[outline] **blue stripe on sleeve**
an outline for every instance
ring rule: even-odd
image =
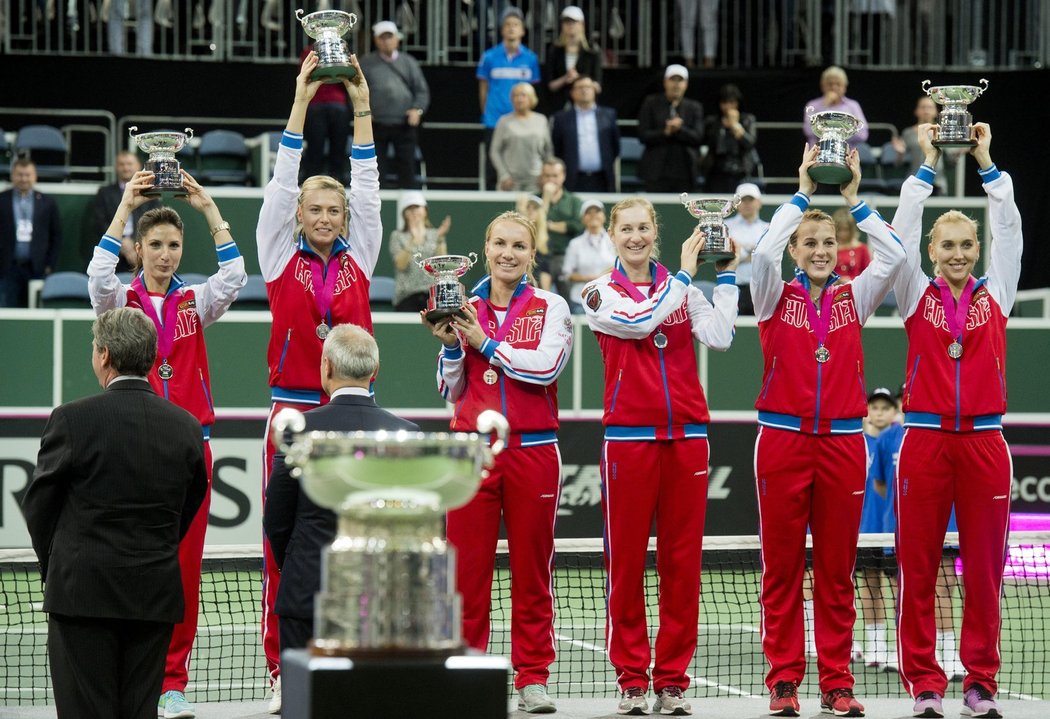
[[[983,183],[988,183],[998,179],[1002,175],[995,164],[993,164],[988,168],[983,170],[979,169],[978,171]]]
[[[479,350],[488,360],[492,358],[499,344],[490,338],[487,338]]]
[[[808,209],[810,202],[808,196],[801,192],[796,192],[788,204],[793,204],[800,208],[800,210],[804,212]]]
[[[716,273],[716,285],[736,285],[736,272],[733,270],[727,270]]]
[[[936,174],[935,169],[926,164],[922,164],[916,172],[915,177],[921,181],[932,186],[934,182]]]
[[[232,260],[240,257],[240,253],[235,242],[232,241],[216,247],[217,258],[220,263]]]
[[[858,204],[850,208],[850,211],[853,216],[855,221],[859,223],[874,213],[865,201],[861,200]]]
[[[369,159],[376,157],[375,145],[373,143],[364,145],[353,144],[350,157],[354,159],[362,160]]]
[[[98,246],[102,249],[116,256],[120,254],[121,244],[120,240],[108,234],[102,237]]]
[[[691,275],[683,269],[677,272],[674,277],[680,281],[687,286],[691,285],[693,279]]]
[[[293,133],[285,129],[282,136],[281,144],[291,149],[300,150],[303,148],[303,135],[298,133]]]
[[[445,359],[452,360],[457,360],[462,358],[464,353],[461,346],[458,345],[450,349],[448,346],[443,346],[442,355]]]

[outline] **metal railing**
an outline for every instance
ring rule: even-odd
[[[603,50],[606,66],[651,67],[683,60],[691,48],[695,63],[737,69],[828,65],[889,69],[920,67],[938,70],[1005,70],[1046,67],[1050,58],[1050,4],[1043,0],[891,0],[887,2],[846,0],[693,0],[699,7],[695,24],[683,21],[676,2],[635,0],[575,0],[586,14],[588,39]],[[371,25],[380,20],[395,20],[403,32],[402,48],[429,64],[474,66],[485,49],[499,42],[498,16],[509,0],[377,0],[366,3],[350,0],[287,3],[277,0],[0,0],[3,18],[0,51],[14,54],[83,55],[128,54],[212,61],[293,62],[309,40],[292,14],[297,4],[308,12],[329,7],[357,13],[359,21],[347,37],[351,49],[362,53],[371,49]],[[513,0],[525,13],[526,44],[542,57],[559,32],[560,3],[554,0]]]
[[[79,179],[112,182],[114,178],[112,165],[116,150],[114,142],[116,130],[116,118],[111,112],[100,110],[55,109],[10,107],[0,107],[0,127],[4,127],[3,118],[16,118],[24,125],[27,118],[56,127],[62,132],[67,148],[65,163],[72,175],[82,175]],[[73,143],[73,137],[85,135],[99,135],[102,143]],[[60,121],[69,120],[79,120],[80,122],[55,123],[56,118]],[[91,147],[91,151],[83,151],[84,147]]]

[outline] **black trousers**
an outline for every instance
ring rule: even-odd
[[[373,132],[381,180],[384,188],[397,187],[403,189],[419,189],[420,184],[416,180],[416,161],[415,157],[418,140],[417,128],[405,123],[398,125],[373,124]],[[397,182],[393,185],[386,181],[392,174],[396,174]],[[393,146],[395,156],[392,163],[389,157],[389,145]]]
[[[278,617],[280,650],[282,652],[291,649],[305,649],[309,641],[313,638],[314,628],[313,618],[309,619],[284,615]]]
[[[174,624],[168,623],[116,619],[97,619],[50,614],[48,624],[48,649],[57,713],[64,719],[154,719],[157,715],[157,705],[162,686],[166,655]]]

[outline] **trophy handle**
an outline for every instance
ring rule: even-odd
[[[300,8],[296,10],[295,15],[296,19],[300,21],[301,24],[303,18],[304,12],[304,10]]]
[[[808,116],[812,116],[815,112],[815,107],[811,105],[808,105],[805,109],[804,113]]]
[[[679,198],[682,204],[688,208],[689,204],[689,196],[687,192],[681,193]]]
[[[129,136],[134,137],[134,132],[137,132],[138,128],[137,126],[131,126],[128,128]]]
[[[417,252],[412,255],[414,262],[420,269],[424,269],[425,261],[422,257],[422,253]]]
[[[304,415],[296,409],[286,408],[279,412],[274,418],[271,429],[271,436],[275,444],[283,453],[288,454],[292,449],[292,445],[285,439],[286,432],[300,433],[305,429],[306,423]]]
[[[479,433],[488,434],[495,431],[497,435],[497,440],[489,449],[489,455],[485,464],[491,466],[493,458],[505,448],[507,436],[509,432],[509,424],[504,416],[495,410],[485,410],[477,416],[477,426]]]
[[[358,20],[358,16],[354,13],[348,13],[350,20],[349,19],[350,25],[350,29],[353,29]]]
[[[928,78],[921,83],[921,88],[929,97],[930,93],[930,88],[931,82]]]
[[[983,85],[983,87],[979,88],[978,92],[976,96],[977,97],[984,93],[988,88],[989,82],[986,78],[979,79],[979,83]]]
[[[470,261],[469,267],[473,267],[477,262],[478,256],[476,252],[468,252],[468,258]]]
[[[187,134],[187,140],[192,139],[194,135],[192,128],[186,127],[183,132]]]

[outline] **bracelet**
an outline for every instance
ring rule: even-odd
[[[372,113],[370,109],[369,110],[357,111],[354,112],[354,117],[363,117],[370,116]]]
[[[125,218],[120,218],[119,216],[115,216],[115,220],[119,221],[120,225],[122,226],[126,226],[127,224],[127,219]]]
[[[211,233],[212,237],[222,231],[230,231],[230,225],[228,221],[223,221],[211,229]]]

